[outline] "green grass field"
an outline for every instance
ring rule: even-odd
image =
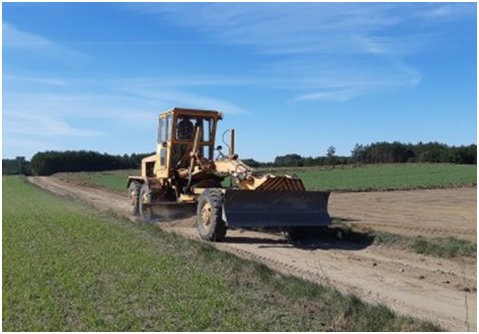
[[[57,174],[60,178],[80,184],[97,187],[124,193],[126,191],[127,179],[129,175],[139,175],[139,170],[115,170],[117,171],[94,172],[88,172],[66,173]]]
[[[387,164],[385,165],[367,165],[358,167],[348,166],[332,168],[292,169],[282,171],[292,174],[294,173],[303,180],[307,188],[311,190],[352,191],[387,190],[396,190],[430,188],[442,188],[464,186],[468,186],[476,184],[477,176],[477,165],[429,164]]]
[[[397,315],[385,307],[366,304],[353,296],[345,296],[333,289],[275,273],[265,267],[216,250],[209,244],[169,234],[151,225],[133,223],[106,213],[101,214],[87,206],[71,202],[29,185],[17,177],[2,177],[3,194],[2,321],[2,331],[326,331],[410,331],[441,330],[437,326]]]
[[[396,190],[438,188],[443,188],[475,185],[477,181],[477,165],[429,164],[391,164],[389,165],[368,165],[359,167],[349,166],[342,166],[334,168],[309,168],[273,169],[267,170],[274,174],[295,174],[303,180],[308,190],[355,191],[386,190]],[[108,189],[125,193],[127,176],[139,174],[138,170],[122,170],[124,171],[68,173],[60,174],[64,178],[79,183]]]

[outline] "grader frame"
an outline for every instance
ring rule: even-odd
[[[330,217],[327,211],[329,192],[308,192],[299,178],[288,176],[276,176],[268,173],[262,174],[256,172],[240,160],[235,152],[234,130],[230,130],[229,150],[226,156],[221,153],[221,146],[215,147],[215,142],[218,121],[222,119],[222,114],[217,111],[181,108],[175,108],[159,115],[158,136],[155,154],[142,160],[141,176],[129,176],[128,181],[129,194],[132,214],[139,215],[146,220],[157,218],[178,218],[178,213],[191,212],[196,209],[198,231],[202,239],[220,241],[224,239],[228,227],[276,227],[290,231],[301,229],[308,226],[327,226],[330,222]],[[191,123],[188,127],[190,133],[183,131],[182,126]],[[230,177],[230,186],[224,186],[225,180]],[[218,158],[214,158],[214,151],[218,151]]]

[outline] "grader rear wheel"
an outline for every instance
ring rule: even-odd
[[[150,190],[148,184],[145,183],[141,186],[139,194],[138,207],[139,216],[145,221],[149,222],[151,219],[151,211],[149,207],[146,206],[151,203],[151,195]]]
[[[128,197],[131,205],[130,210],[130,214],[134,216],[139,216],[139,199],[140,193],[141,183],[137,181],[132,181],[134,182],[131,182],[128,188]]]
[[[226,224],[222,218],[223,193],[220,189],[210,188],[203,192],[199,199],[197,209],[197,229],[199,234],[202,239],[210,241],[223,241],[225,237],[227,229]]]

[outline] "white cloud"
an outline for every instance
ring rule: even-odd
[[[440,20],[445,21],[461,19],[468,16],[475,15],[477,9],[472,10],[471,4],[465,3],[437,3],[435,4],[428,4],[425,9],[417,14],[419,17],[432,20]]]
[[[418,23],[426,16],[446,16],[458,18],[471,12],[471,7],[454,4],[421,4],[369,3],[220,3],[143,3],[127,5],[128,7],[148,15],[161,15],[173,24],[199,29],[207,36],[223,43],[249,45],[258,52],[267,54],[342,53],[352,54],[354,53],[375,54],[379,52],[397,55],[398,49],[403,53],[410,52],[408,42],[413,39],[413,48],[417,47],[414,34],[410,33],[409,38],[399,38],[394,28]],[[389,48],[399,42],[402,46]],[[372,48],[371,43],[376,44]]]
[[[109,93],[102,90],[94,92],[73,93],[69,91],[55,92],[46,92],[42,94],[24,92],[4,94],[4,123],[3,128],[10,132],[20,132],[40,136],[45,135],[66,136],[91,136],[109,133],[119,127],[144,128],[155,122],[158,109],[153,101],[119,94]],[[99,128],[101,130],[89,130],[93,127]],[[72,89],[77,88],[73,85]]]
[[[134,78],[121,80],[120,83],[129,87],[142,87],[152,89],[165,89],[179,88],[183,89],[187,87],[222,86],[246,86],[263,84],[271,80],[263,77],[254,76],[232,75],[228,76],[210,75],[202,75],[196,74],[198,75],[181,76],[183,75],[175,76],[150,77],[146,78]],[[116,85],[119,81],[113,81],[112,84]]]
[[[367,90],[355,87],[356,88],[349,88],[330,90],[325,90],[312,93],[299,95],[295,100],[302,101],[310,100],[327,101],[336,101],[340,102],[345,101],[364,94]]]
[[[212,95],[198,94],[193,92],[195,87],[213,86],[224,87],[222,86],[256,85],[264,82],[264,78],[240,76],[225,76],[195,75],[193,76],[170,76],[151,78],[141,78],[109,81],[110,90],[116,94],[140,101],[148,101],[148,103],[154,103],[156,111],[161,111],[175,107],[187,107],[203,109],[214,109],[219,110],[225,113],[243,113],[247,112],[244,108],[229,101]]]
[[[101,136],[102,132],[85,129],[82,129],[73,127],[63,120],[58,118],[44,115],[13,113],[8,111],[4,111],[2,116],[3,120],[2,128],[2,132],[8,134],[18,134],[43,137],[82,137]]]
[[[9,91],[3,95],[2,133],[4,154],[9,156],[20,155],[32,156],[35,152],[54,149],[58,150],[87,148],[103,151],[111,151],[120,152],[124,150],[135,150],[123,144],[117,147],[117,143],[125,138],[126,131],[154,130],[156,126],[156,119],[157,113],[151,102],[148,103],[139,99],[108,93],[104,89],[91,92],[71,93],[80,87],[69,82],[67,86],[69,90],[52,91],[43,93],[32,93],[28,90],[15,92]]]
[[[429,17],[457,19],[471,14],[471,6],[457,4],[357,3],[159,3],[128,4],[127,7],[148,15],[157,15],[173,24],[199,30],[206,37],[226,45],[246,47],[260,55],[261,69],[256,81],[252,80],[249,84],[262,83],[271,87],[279,87],[297,91],[295,100],[324,100],[343,101],[365,94],[370,94],[387,89],[397,89],[418,85],[421,81],[421,70],[406,64],[406,56],[422,50],[442,40],[429,21]],[[416,29],[404,29],[413,25]]]
[[[8,82],[26,84],[44,85],[53,86],[67,86],[67,84],[66,80],[46,77],[42,77],[38,76],[39,77],[31,76],[6,75],[3,75],[3,82],[6,83]]]
[[[65,61],[70,61],[84,57],[86,56],[61,44],[38,34],[23,31],[7,22],[2,22],[2,45],[4,50],[18,50],[28,52],[33,52],[37,55],[50,58],[61,59]]]
[[[393,89],[400,89],[404,87],[412,87],[418,85],[422,79],[421,72],[399,61],[384,60],[372,62],[368,59],[337,57],[337,59],[315,63],[309,59],[298,58],[275,63],[268,67],[267,71],[278,77],[287,77],[287,80],[278,80],[276,84],[280,87],[296,92],[295,101],[305,101],[310,100],[321,101],[325,100],[341,102],[349,100],[362,95],[375,93]]]
[[[143,82],[136,80],[115,81],[95,82],[65,80],[65,84],[58,88],[40,80],[31,80],[39,85],[33,94],[30,90],[22,91],[18,85],[13,90],[10,84],[3,97],[3,108],[2,123],[4,152],[10,156],[21,154],[31,156],[37,151],[53,149],[72,149],[80,147],[88,147],[99,150],[112,150],[118,151],[127,150],[139,150],[140,142],[152,143],[146,139],[154,136],[158,114],[175,106],[181,106],[220,110],[226,113],[242,113],[244,109],[227,101],[217,98],[204,96],[176,90],[155,87],[155,79],[148,79]],[[125,140],[126,136],[138,139],[134,141]],[[47,88],[42,94],[42,85]],[[104,145],[110,145],[109,149]]]
[[[152,101],[156,101],[158,105],[163,105],[169,110],[171,106],[218,110],[226,113],[244,113],[247,111],[239,106],[222,99],[180,91],[173,90],[165,88],[158,88],[154,85],[143,85],[139,84],[134,87],[124,87],[118,90],[132,94],[142,98],[146,98]]]

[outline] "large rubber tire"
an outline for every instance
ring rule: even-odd
[[[141,219],[145,221],[150,222],[151,218],[151,213],[149,208],[145,208],[143,204],[146,202],[147,203],[151,203],[151,193],[148,184],[145,183],[141,186],[139,194],[138,209],[139,215]]]
[[[131,204],[130,210],[130,214],[134,216],[139,216],[139,200],[141,185],[141,183],[137,181],[132,181],[134,182],[131,182],[128,188],[128,198]]]
[[[223,241],[226,235],[227,228],[225,222],[222,218],[222,210],[224,193],[220,189],[210,188],[204,191],[198,200],[197,213],[197,229],[201,238],[208,241],[217,241],[215,242]]]

